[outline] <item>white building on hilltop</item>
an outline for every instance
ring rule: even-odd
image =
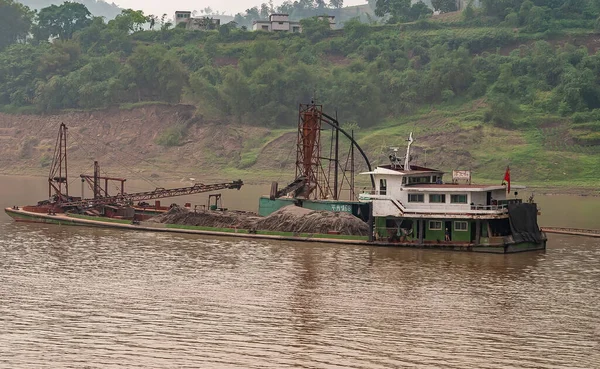
[[[276,32],[281,31],[299,33],[303,31],[299,22],[291,21],[289,19],[289,14],[271,14],[268,20],[262,20],[254,21],[252,26],[252,30],[256,31],[260,30],[269,32],[273,31]]]
[[[302,28],[300,22],[292,21],[289,20],[289,14],[276,14],[278,13],[270,15],[268,20],[262,20],[254,21],[252,26],[252,30],[256,31],[260,30],[270,32],[277,32],[281,31],[288,32],[298,33],[302,32]],[[335,26],[335,16],[330,16],[325,15],[316,17],[320,20],[328,19],[329,23],[332,30]]]
[[[212,30],[220,28],[220,19],[209,17],[200,17],[198,18],[192,17],[192,11],[175,11],[175,26],[177,27],[179,24],[184,23],[186,24],[186,29],[193,30]]]

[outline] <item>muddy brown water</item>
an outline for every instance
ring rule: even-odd
[[[545,252],[503,255],[247,240],[15,223],[3,213],[0,217],[0,367],[11,368],[496,368],[600,368],[600,239],[551,235]],[[541,225],[599,228],[599,198],[559,196],[538,197],[542,210]],[[43,178],[0,177],[0,206],[30,203],[47,196]],[[225,206],[255,211],[259,194],[268,192],[268,186],[246,186],[240,191],[223,191]],[[185,200],[204,204],[204,198],[190,198]]]

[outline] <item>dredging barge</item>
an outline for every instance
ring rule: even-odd
[[[268,216],[287,211],[285,205],[305,208],[307,212],[331,211],[322,216],[338,217],[341,212],[365,220],[368,225],[366,234],[341,234],[337,228],[318,233],[294,230],[267,230],[249,226],[212,227],[189,224],[164,223],[150,218],[168,211],[165,207],[133,206],[137,201],[227,189],[240,189],[243,183],[239,181],[174,189],[157,189],[153,191],[131,194],[121,193],[111,196],[100,188],[101,181],[120,181],[122,189],[125,179],[102,177],[96,169],[93,176],[80,176],[90,183],[94,192],[94,198],[86,199],[69,196],[66,163],[66,126],[61,126],[49,179],[49,199],[32,206],[6,208],[5,212],[17,221],[69,225],[78,225],[148,231],[295,241],[378,246],[394,246],[497,253],[510,253],[545,249],[547,239],[537,224],[538,207],[533,203],[510,197],[510,177],[508,168],[504,178],[508,180],[504,185],[472,185],[468,171],[454,171],[452,182],[444,183],[442,171],[411,164],[411,133],[405,158],[398,158],[395,153],[390,156],[390,164],[377,167],[361,174],[370,175],[373,188],[358,195],[358,200],[344,201],[337,199],[341,189],[336,187],[332,192],[322,176],[319,136],[323,117],[319,105],[301,105],[296,180],[282,190],[273,185],[271,196],[261,198],[260,208],[267,204],[270,208]],[[325,194],[325,198],[311,197],[313,193]],[[197,215],[202,216],[213,210],[205,209]],[[351,144],[358,146],[352,138]]]

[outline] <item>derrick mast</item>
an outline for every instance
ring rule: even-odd
[[[61,123],[55,147],[54,155],[50,170],[48,181],[49,185],[49,198],[54,198],[55,202],[60,203],[68,200],[69,196],[68,185],[67,160],[67,128],[65,124]]]
[[[323,117],[322,105],[310,104],[300,104],[299,111],[297,142],[296,178],[304,178],[304,186],[297,192],[298,196],[308,199],[322,199],[334,196],[331,190],[321,162],[321,129]]]

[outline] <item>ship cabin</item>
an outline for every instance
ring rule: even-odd
[[[410,164],[410,144],[403,164],[394,155],[390,155],[391,165],[379,166],[373,170],[362,174],[372,175],[376,186],[370,191],[362,193],[358,198],[362,201],[372,203],[372,213],[374,220],[374,236],[377,241],[420,243],[421,244],[433,243],[486,244],[502,242],[503,238],[511,234],[508,210],[509,204],[523,202],[516,198],[518,192],[507,194],[507,185],[481,185],[472,183],[470,171],[453,171],[451,181],[445,181],[443,171]]]

